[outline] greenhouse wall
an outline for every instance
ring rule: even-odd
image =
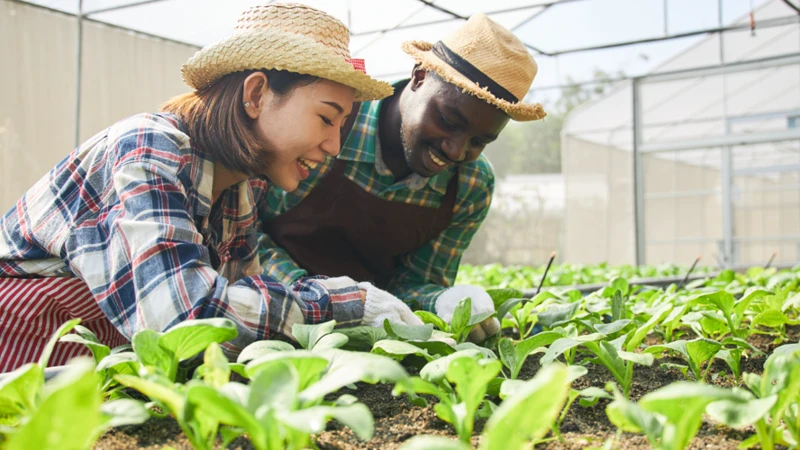
[[[76,55],[77,25],[75,17],[19,3],[0,0],[0,61],[4,61],[0,76],[0,204],[0,210],[6,211],[20,198],[22,194],[74,148],[75,138]],[[155,111],[162,102],[175,95],[188,91],[180,76],[180,67],[197,49],[192,47],[90,22],[84,22],[80,127],[80,141],[85,140],[114,122],[132,114]]]

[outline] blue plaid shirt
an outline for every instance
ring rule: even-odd
[[[317,323],[334,319],[341,325],[359,324],[363,313],[360,292],[354,281],[344,277],[331,279],[309,278],[287,286],[264,274],[256,254],[257,244],[255,208],[269,187],[264,179],[254,177],[225,190],[214,209],[211,205],[214,163],[191,146],[190,139],[175,116],[166,114],[142,114],[125,119],[86,141],[31,188],[0,221],[0,277],[77,276],[86,281],[102,311],[122,334],[129,338],[143,328],[164,330],[184,320],[196,318],[227,317],[239,324],[239,338],[227,348],[233,352],[250,342],[267,338],[271,331],[289,335],[294,323]]]

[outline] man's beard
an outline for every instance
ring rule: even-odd
[[[413,171],[412,158],[412,151],[409,145],[406,138],[406,131],[407,131],[401,115],[400,122],[400,134],[401,144],[403,151],[404,158],[408,167]]]

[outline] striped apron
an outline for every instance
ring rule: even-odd
[[[129,342],[110,322],[97,304],[88,287],[82,279],[75,277],[14,278],[0,277],[0,373],[9,372],[29,362],[37,361],[49,339],[64,322],[74,318],[82,319],[81,324],[95,333],[102,343],[112,348]],[[50,366],[64,365],[75,356],[92,354],[83,344],[58,342],[49,361]]]

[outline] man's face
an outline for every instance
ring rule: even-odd
[[[448,83],[435,74],[416,69],[410,83],[410,91],[407,101],[401,102],[401,137],[406,161],[413,172],[425,177],[431,177],[452,166],[464,162],[477,160],[487,144],[495,140],[509,120],[509,116],[499,109],[478,98],[463,92],[456,86]]]

